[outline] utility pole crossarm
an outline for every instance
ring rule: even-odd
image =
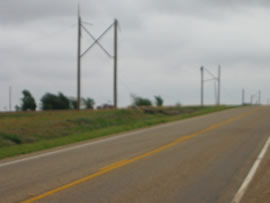
[[[108,57],[113,58],[113,56],[103,47],[101,43],[99,43],[99,42],[91,33],[83,24],[82,27],[85,31],[94,41],[95,43],[96,41],[96,43],[105,53]]]
[[[82,54],[81,55],[82,58],[94,45],[98,42],[98,40],[102,39],[103,36],[113,27],[114,23],[110,25],[101,35],[97,38],[96,39]]]
[[[204,69],[208,74],[212,76],[214,80],[217,80],[218,79],[215,75],[205,68]]]

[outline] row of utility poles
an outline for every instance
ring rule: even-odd
[[[77,107],[80,111],[81,103],[81,59],[94,45],[98,45],[104,52],[108,57],[113,58],[113,65],[114,69],[113,78],[113,104],[114,108],[117,108],[117,76],[118,44],[118,22],[116,18],[112,24],[98,37],[96,39],[87,28],[81,18],[79,7],[78,9],[78,36],[77,59]],[[204,82],[214,81],[214,88],[215,86],[214,93],[216,106],[221,104],[221,67],[219,64],[217,75],[214,74],[204,67],[203,66],[200,68],[201,72],[201,106],[205,105],[204,104]],[[100,41],[103,37],[112,27],[114,30],[114,54],[112,55],[101,45]],[[93,42],[85,51],[81,53],[81,45],[82,29],[92,38]],[[261,104],[261,94],[260,90],[257,94],[251,95],[251,99],[250,103],[253,104],[253,100],[257,95],[258,99],[256,103]],[[243,88],[242,93],[242,104],[245,104],[245,91]],[[210,79],[205,79],[205,74],[206,72]],[[10,103],[10,110],[11,108],[11,101]],[[11,93],[11,88],[10,91]]]
[[[200,71],[201,69],[201,106],[205,105],[204,104],[204,84],[205,82],[214,81],[214,88],[215,86],[214,93],[216,105],[220,105],[221,103],[221,67],[219,64],[218,69],[217,76],[215,75],[207,69],[205,67],[201,66]],[[254,104],[254,99],[258,98],[257,99],[255,103],[256,104],[261,105],[261,91],[259,90],[256,94],[252,94],[250,97],[250,104]],[[242,105],[247,104],[245,100],[245,89],[242,89]],[[210,77],[209,79],[205,79],[204,77],[205,75],[205,71]],[[269,102],[270,104],[270,99]]]
[[[204,84],[205,82],[214,81],[215,92],[214,93],[216,105],[220,105],[221,101],[221,67],[219,64],[218,69],[218,71],[217,76],[212,73],[207,69],[205,67],[201,66],[200,71],[201,69],[201,106],[205,105],[204,104]],[[205,71],[210,77],[210,79],[206,79],[204,78],[205,74]]]
[[[83,22],[80,13],[80,9],[78,5],[78,30],[77,37],[78,35],[77,48],[77,107],[79,111],[81,107],[81,59],[94,45],[98,45],[104,52],[107,56],[113,59],[113,104],[114,108],[117,108],[118,99],[117,88],[117,72],[118,50],[118,21],[116,18],[114,21],[98,38],[94,37],[84,24],[88,24]],[[214,81],[214,85],[215,89],[214,93],[216,105],[221,105],[221,67],[219,64],[218,69],[217,76],[204,67],[202,65],[200,69],[201,71],[201,106],[205,105],[204,104],[204,83],[210,81]],[[112,27],[114,30],[114,52],[112,56],[102,45],[100,41],[103,37]],[[87,49],[82,52],[81,47],[82,29],[92,38],[93,42]],[[253,99],[257,97],[257,103],[261,105],[261,91],[257,91],[259,93],[251,95],[250,99],[250,103],[253,104]],[[12,87],[9,87],[9,111],[13,110],[12,109]],[[242,93],[242,104],[245,104],[245,91],[243,88]],[[204,79],[205,73],[207,73],[210,79]],[[269,102],[270,104],[270,99]]]
[[[77,107],[79,111],[81,107],[81,60],[84,55],[95,45],[98,45],[104,52],[108,57],[113,58],[113,65],[114,69],[113,78],[113,104],[114,108],[117,108],[117,70],[118,50],[118,21],[116,18],[114,21],[99,37],[95,38],[91,33],[86,27],[84,22],[82,21],[80,13],[80,9],[78,6],[78,31],[77,62]],[[112,55],[105,49],[99,41],[103,38],[103,36],[112,28],[114,28],[114,54]],[[93,42],[85,51],[81,53],[81,44],[82,30],[83,30],[92,38]]]
[[[257,99],[255,103],[256,104],[262,105],[261,104],[261,99],[262,95],[260,90],[256,93],[251,95],[250,98],[250,104],[253,104],[254,103],[254,99],[258,98]],[[245,98],[245,94],[246,96],[245,91],[245,89],[242,89],[242,103],[243,105],[248,103],[246,101]]]

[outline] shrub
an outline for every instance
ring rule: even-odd
[[[156,106],[162,106],[164,101],[161,96],[155,96],[155,100]]]
[[[132,102],[134,106],[152,106],[152,104],[151,100],[150,100],[146,98],[139,97],[134,95],[131,95],[133,101]]]

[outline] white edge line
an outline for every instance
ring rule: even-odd
[[[240,188],[235,195],[232,201],[232,203],[240,203],[240,202],[246,191],[256,172],[259,167],[264,156],[265,155],[270,144],[270,137],[269,137],[266,143],[260,153],[258,157],[255,161],[251,169],[245,179]]]

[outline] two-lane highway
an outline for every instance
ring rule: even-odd
[[[201,202],[212,203],[221,202],[231,202],[265,143],[270,134],[269,120],[270,116],[270,107],[242,107],[185,120],[171,123],[92,141],[48,152],[33,154],[23,158],[17,158],[0,162],[0,202],[92,202],[96,203],[103,202],[129,203],[134,202]]]

